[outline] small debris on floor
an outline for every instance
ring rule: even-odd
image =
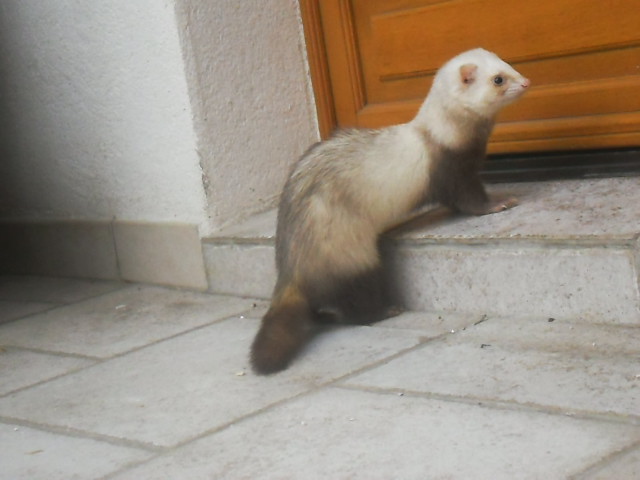
[[[555,318],[551,317],[549,317],[547,321],[550,323],[551,323],[555,321]]]
[[[485,343],[481,344],[480,348],[482,349],[486,348],[491,347],[491,344],[483,344]]]

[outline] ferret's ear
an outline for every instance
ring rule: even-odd
[[[475,80],[478,67],[474,64],[466,64],[461,66],[459,71],[460,73],[460,79],[463,84],[468,85],[472,84]]]

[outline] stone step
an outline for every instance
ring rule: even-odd
[[[472,314],[547,316],[553,318],[579,318],[600,323],[627,324],[640,323],[640,177],[617,178],[491,185],[489,191],[511,193],[519,197],[521,204],[516,208],[497,214],[480,217],[459,216],[441,208],[426,212],[386,235],[383,244],[383,257],[389,266],[394,285],[405,306],[411,310],[454,312]],[[274,250],[275,211],[269,211],[204,240],[203,249],[211,292],[253,297],[268,298],[275,283]]]

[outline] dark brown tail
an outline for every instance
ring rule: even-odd
[[[312,318],[312,314],[307,300],[299,290],[292,286],[288,286],[274,299],[270,308],[265,315],[251,348],[251,361],[253,369],[257,374],[265,375],[274,373],[286,369],[292,360],[313,334],[315,324]]]

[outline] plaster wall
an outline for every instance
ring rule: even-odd
[[[207,211],[212,228],[216,230],[252,214],[274,206],[291,164],[319,137],[313,96],[307,66],[305,45],[297,0],[218,0],[214,2],[177,0],[179,30],[185,54],[189,84],[208,201]]]
[[[2,0],[0,9],[0,218],[13,220],[102,219],[153,222],[180,222],[198,225],[204,232],[210,228],[205,213],[205,196],[184,66],[175,17],[174,0],[106,0],[96,1]]]
[[[202,237],[252,214],[274,206],[290,165],[319,136],[297,0],[103,0],[95,3],[82,0],[2,0],[0,8],[0,221],[67,221],[72,220],[177,223],[196,225]]]

